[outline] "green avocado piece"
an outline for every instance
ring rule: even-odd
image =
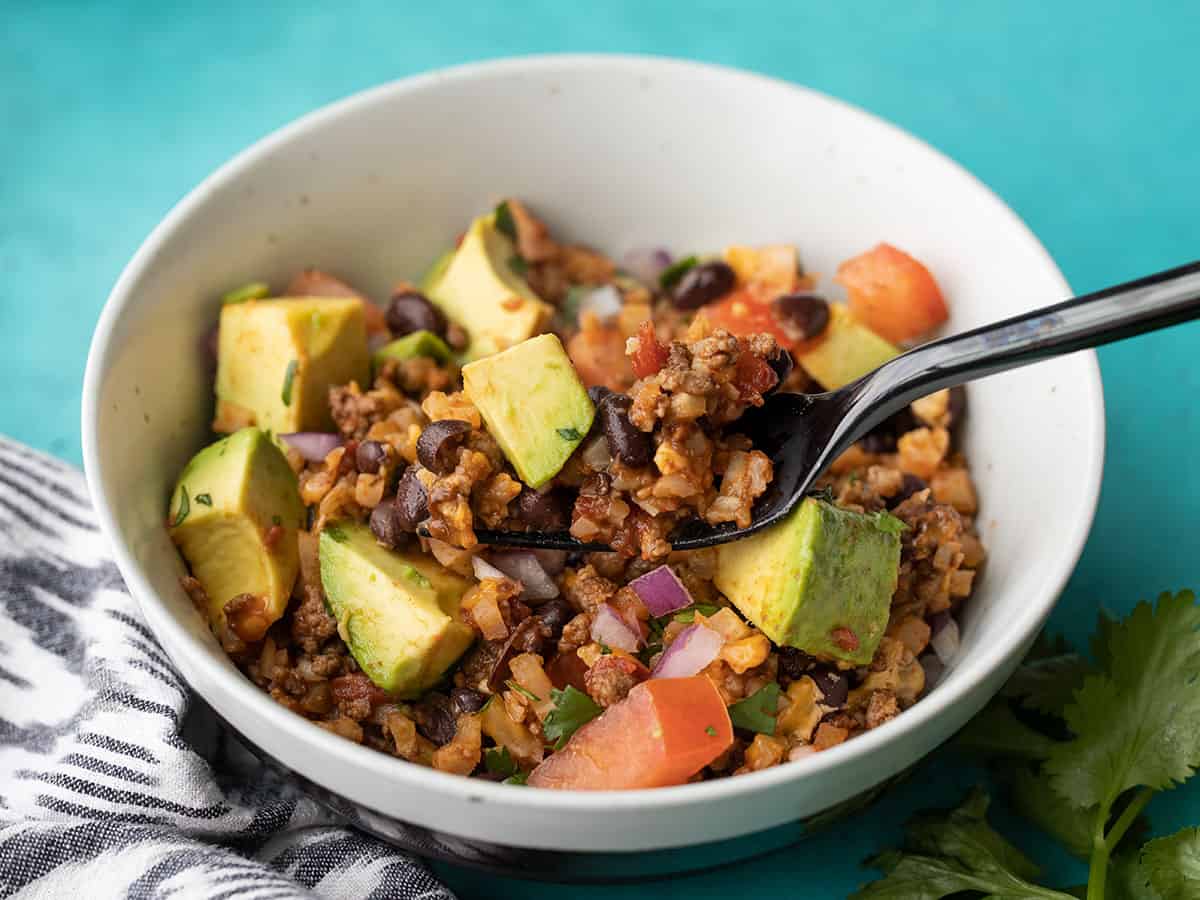
[[[388,343],[376,351],[372,358],[373,366],[378,370],[386,360],[405,360],[417,357],[429,357],[441,364],[449,363],[453,357],[450,349],[441,338],[429,331],[421,330],[404,336]]]
[[[831,304],[829,321],[821,337],[811,349],[795,352],[796,359],[809,374],[828,390],[834,390],[859,378],[900,354],[899,349],[856,320],[851,312],[842,304]]]
[[[868,515],[845,510],[809,496],[781,523],[745,539],[719,546],[715,584],[737,608],[778,645],[795,647],[817,657],[858,665],[869,664],[885,631],[898,576],[901,522],[887,513]]]
[[[297,530],[305,525],[305,511],[298,492],[297,478],[280,450],[264,432],[250,426],[224,438],[198,452],[181,472],[171,497],[168,514],[169,533],[210,599],[209,620],[216,631],[224,619],[224,605],[237,594],[250,593],[265,598],[267,618],[274,621],[284,613],[298,570]],[[275,532],[268,545],[267,536],[277,525],[283,532]]]
[[[450,317],[467,331],[469,341],[462,358],[467,361],[479,359],[513,346],[540,332],[549,320],[555,309],[540,299],[524,279],[512,269],[511,261],[516,257],[516,250],[511,240],[496,228],[494,212],[476,219],[466,233],[460,245],[434,283],[429,284],[426,294]]]
[[[216,389],[218,410],[212,427],[219,432],[230,432],[250,424],[278,433],[333,430],[328,397],[329,387],[355,381],[366,387],[371,371],[362,301],[356,298],[319,298],[305,297],[261,300],[251,299],[221,308]]]
[[[399,697],[414,697],[435,684],[446,670],[472,645],[476,632],[461,620],[460,601],[471,582],[449,571],[421,551],[392,551],[380,545],[366,524],[340,520],[325,526],[320,535],[318,547],[321,580],[331,612],[338,622],[338,629],[360,667],[377,686]]]
[[[526,340],[507,350],[466,365],[462,372],[465,393],[479,411],[488,429],[523,482],[536,489],[549,481],[562,467],[590,430],[595,412],[593,405],[558,337],[551,333]]]
[[[449,249],[437,258],[421,278],[418,287],[420,292],[428,296],[449,266],[455,255],[455,249]]]

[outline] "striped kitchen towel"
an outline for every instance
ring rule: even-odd
[[[421,862],[343,825],[332,815],[260,766],[217,726],[206,706],[194,699],[143,622],[114,565],[92,516],[82,475],[66,465],[0,437],[0,897],[92,898],[356,898],[367,897],[453,899]]]

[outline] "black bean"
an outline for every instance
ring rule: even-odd
[[[842,708],[847,701],[850,684],[847,675],[834,668],[823,666],[819,666],[808,673],[823,694],[822,705],[835,708]]]
[[[587,393],[594,406],[598,406],[605,398],[613,393],[610,389],[602,385],[595,385],[587,388]]]
[[[369,521],[369,527],[378,542],[391,549],[397,549],[405,540],[405,530],[398,518],[396,505],[393,499],[383,499],[372,511]]]
[[[548,601],[537,608],[534,614],[550,630],[549,638],[556,639],[560,637],[565,626],[576,614],[575,609],[561,596]]]
[[[684,310],[697,309],[717,299],[731,291],[736,283],[736,274],[729,265],[721,261],[712,261],[693,266],[682,276],[672,292],[672,302],[676,308]]]
[[[525,488],[516,499],[514,515],[523,523],[537,530],[558,530],[566,527],[569,516],[569,507],[567,499],[560,490],[552,490],[541,492]]]
[[[786,646],[780,646],[777,653],[778,657],[778,670],[780,675],[788,680],[793,680],[797,679],[813,666],[815,661],[811,655],[797,648]]]
[[[796,293],[781,296],[775,299],[772,304],[774,312],[782,321],[786,330],[793,334],[799,339],[811,339],[823,333],[828,324],[830,315],[828,303],[821,297],[812,294]]]
[[[795,364],[794,359],[791,353],[785,349],[780,348],[778,354],[774,357],[767,360],[778,379],[776,386],[768,390],[768,394],[778,389],[790,375],[794,369]]]
[[[453,472],[457,464],[458,450],[469,434],[472,426],[466,421],[450,419],[444,419],[430,423],[422,432],[416,446],[418,460],[427,469],[439,475],[446,475]]]
[[[393,504],[398,527],[407,532],[415,532],[418,525],[429,516],[426,490],[417,476],[417,467],[411,464],[405,471],[399,480]]]
[[[920,426],[910,407],[906,406],[878,425],[859,441],[864,452],[876,454],[895,452],[898,437]]]
[[[630,421],[628,413],[632,405],[632,400],[628,395],[613,393],[602,402],[598,411],[602,429],[607,441],[610,454],[628,466],[636,468],[648,466],[653,457],[653,444],[649,434],[640,430]]]
[[[445,693],[431,692],[421,699],[413,709],[417,730],[436,745],[441,746],[451,741],[457,732],[457,716],[452,708],[451,699]]]
[[[926,489],[927,483],[919,477],[906,472],[903,477],[900,491],[889,499],[889,503],[893,508],[912,496],[916,493]]]
[[[454,687],[450,693],[450,702],[452,710],[457,715],[478,713],[483,707],[488,699],[486,695],[479,691],[465,687]]]
[[[387,459],[387,450],[381,442],[371,440],[367,440],[358,444],[355,454],[355,461],[357,469],[360,473],[377,474],[385,463]]]
[[[386,320],[388,327],[394,335],[401,336],[420,330],[430,331],[439,336],[445,336],[448,327],[445,315],[422,294],[415,291],[402,291],[392,296],[386,311]]]
[[[488,688],[493,691],[498,691],[511,673],[509,663],[513,656],[524,652],[539,653],[544,649],[549,636],[543,622],[535,616],[528,616],[518,624],[503,642],[488,642],[499,644],[499,648],[491,658],[491,666],[487,681]]]

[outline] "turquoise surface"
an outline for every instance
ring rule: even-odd
[[[487,57],[564,50],[641,52],[685,56],[746,67],[816,87],[891,119],[959,160],[995,189],[1036,231],[1075,288],[1082,292],[1200,257],[1200,80],[1195,61],[1200,19],[1188,0],[1139,5],[1097,2],[973,3],[621,3],[505,2],[421,5],[389,3],[7,3],[0,4],[0,327],[9,347],[0,356],[0,431],[79,463],[78,396],[91,328],[121,267],[165,211],[208,172],[242,147],[301,113],[365,87],[435,67]],[[1200,582],[1200,550],[1193,507],[1200,499],[1197,351],[1200,325],[1189,325],[1100,351],[1109,411],[1106,480],[1098,518],[1081,563],[1054,615],[1053,625],[1078,640],[1088,632],[1100,606],[1123,612],[1140,596]],[[694,899],[757,892],[789,897],[842,897],[867,875],[858,861],[896,837],[906,813],[930,801],[948,802],[983,775],[944,751],[882,804],[795,850],[717,873],[625,890],[623,896]],[[564,889],[481,876],[440,864],[437,871],[464,896],[560,898]],[[1156,830],[1200,822],[1199,784],[1155,799],[1148,811]],[[1043,850],[1037,833],[1017,831],[1021,843],[1063,880],[1082,878],[1080,866]],[[570,897],[600,897],[605,889],[572,888]]]

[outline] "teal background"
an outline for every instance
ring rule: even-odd
[[[893,120],[957,159],[987,182],[1028,222],[1081,293],[1199,257],[1200,155],[1200,19],[1192,2],[909,3],[631,2],[586,5],[561,2],[412,3],[37,3],[8,0],[0,4],[0,330],[0,431],[79,463],[78,399],[89,337],[105,297],[126,260],[169,207],[211,170],[244,146],[308,110],[371,85],[440,66],[488,57],[565,50],[644,52],[691,57],[754,69],[826,91]],[[1100,606],[1119,612],[1158,590],[1200,584],[1195,506],[1200,499],[1196,359],[1200,326],[1189,325],[1101,350],[1109,419],[1106,476],[1099,514],[1083,559],[1054,615],[1053,625],[1078,640],[1088,633]],[[687,898],[738,896],[750,889],[788,897],[842,897],[867,875],[858,861],[899,835],[899,824],[915,807],[952,800],[984,774],[943,751],[880,805],[794,850],[721,872],[622,891],[628,897]],[[561,898],[565,889],[478,875],[440,864],[437,872],[466,896]],[[1157,831],[1200,822],[1199,783],[1156,799],[1148,810]],[[1021,842],[1061,880],[1082,880],[1082,867],[1040,848],[1041,837],[1012,823]],[[571,888],[574,898],[607,896],[601,888]]]

